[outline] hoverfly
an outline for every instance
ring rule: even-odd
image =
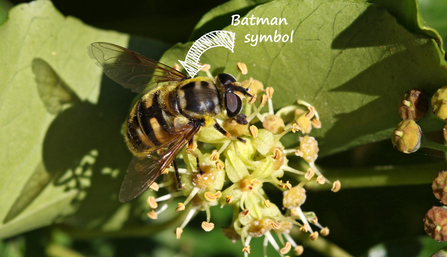
[[[162,173],[172,162],[176,172],[178,185],[181,189],[181,182],[175,158],[188,143],[192,144],[195,136],[202,127],[212,126],[221,133],[230,138],[230,134],[218,124],[215,120],[236,117],[242,109],[242,101],[237,92],[245,96],[252,96],[236,80],[234,76],[224,73],[219,74],[215,79],[204,77],[191,78],[173,68],[115,44],[100,42],[91,43],[92,54],[104,69],[104,73],[111,79],[136,93],[141,93],[151,89],[137,101],[127,119],[125,126],[125,140],[129,150],[133,153],[134,157],[129,166],[120,191],[119,200],[125,202],[132,200],[144,192]],[[167,82],[165,85],[157,86],[161,82]]]

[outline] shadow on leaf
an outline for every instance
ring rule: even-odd
[[[412,34],[400,26],[389,13],[379,7],[371,6],[364,13],[333,40],[332,48],[343,49],[339,56],[345,51],[353,51],[349,49],[367,47],[364,51],[381,51],[382,55],[370,65],[349,80],[330,90],[335,96],[343,98],[345,94],[352,94],[348,97],[354,100],[361,107],[353,111],[335,115],[336,121],[325,135],[325,140],[321,140],[321,156],[344,149],[338,149],[332,146],[341,146],[346,149],[369,141],[367,136],[376,137],[376,140],[387,139],[390,132],[400,120],[397,108],[400,98],[409,90],[420,87],[428,93],[432,93],[447,81],[447,71],[440,64],[439,53],[435,49],[433,40]],[[351,131],[347,137],[342,137],[338,135],[346,135],[346,131]],[[354,98],[352,93],[359,94]],[[370,55],[375,57],[376,53]],[[371,61],[366,59],[366,63]]]
[[[5,219],[5,223],[20,215],[40,194],[49,184],[64,187],[64,191],[72,191],[77,193],[71,204],[76,210],[74,214],[66,218],[60,214],[59,221],[63,219],[64,223],[79,228],[97,228],[109,221],[117,209],[122,205],[118,200],[118,194],[126,170],[132,157],[125,144],[122,132],[122,128],[136,94],[122,87],[104,76],[101,83],[100,92],[97,104],[79,99],[71,88],[63,80],[45,60],[34,58],[32,66],[36,79],[39,95],[49,113],[57,115],[47,130],[43,144],[43,162],[38,165],[12,208]],[[157,60],[167,48],[166,44],[136,38],[132,38],[129,43],[129,48],[152,57]],[[131,207],[127,214],[127,218],[121,221],[120,226],[135,221],[131,218],[138,216],[144,208],[137,207],[138,201],[130,202]]]

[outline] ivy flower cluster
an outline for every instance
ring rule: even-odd
[[[419,89],[413,89],[405,93],[399,104],[399,114],[402,119],[393,133],[392,138],[392,142],[395,148],[403,153],[410,154],[415,152],[421,147],[425,147],[447,152],[447,148],[445,145],[430,141],[425,138],[420,126],[416,124],[428,115],[431,108],[435,118],[445,124],[443,131],[444,140],[447,140],[447,86],[443,86],[436,91],[432,96],[430,100],[428,95],[423,91]],[[434,206],[428,210],[423,220],[424,224],[424,229],[429,236],[438,241],[447,242],[447,171],[441,171],[433,181],[432,186],[433,194],[444,206]]]
[[[245,100],[243,112],[236,117],[222,121],[221,125],[231,134],[233,138],[227,138],[213,128],[202,128],[196,139],[197,144],[184,150],[182,156],[187,168],[180,168],[181,178],[184,188],[180,191],[173,190],[172,185],[176,185],[174,176],[167,176],[164,182],[160,184],[154,183],[150,188],[156,192],[162,187],[167,188],[169,193],[156,197],[152,196],[147,199],[152,211],[148,213],[149,218],[155,219],[172,204],[174,197],[187,197],[175,207],[178,212],[186,211],[187,215],[182,224],[174,230],[178,240],[188,223],[199,211],[206,211],[206,220],[202,222],[202,228],[208,232],[214,229],[211,217],[211,207],[216,206],[224,207],[228,206],[233,209],[233,217],[230,226],[223,229],[224,235],[234,242],[238,239],[242,241],[242,250],[247,257],[250,252],[251,238],[264,237],[264,252],[270,243],[282,257],[293,249],[295,255],[302,255],[303,247],[297,244],[289,233],[294,226],[307,233],[312,240],[316,240],[319,235],[325,236],[329,234],[329,229],[320,224],[315,213],[304,211],[301,207],[306,200],[305,184],[311,181],[321,184],[330,183],[316,167],[315,162],[318,156],[318,142],[309,133],[314,129],[319,129],[321,125],[318,113],[311,104],[299,100],[296,105],[284,107],[275,113],[272,98],[275,90],[270,87],[264,88],[261,81],[251,78],[240,82],[254,97]],[[278,206],[271,202],[264,189],[266,182],[271,184],[283,195],[282,206]],[[299,139],[299,147],[286,150],[280,140],[288,133],[294,133]],[[290,155],[300,156],[308,165],[307,170],[298,170],[288,165],[288,159]],[[286,172],[296,175],[299,181],[295,185],[288,181],[280,180]],[[239,76],[247,74],[246,64],[238,63]],[[337,192],[340,188],[340,181],[335,181],[332,185],[332,191]],[[198,155],[200,172],[197,168],[197,159]],[[273,233],[279,241],[274,238]]]
[[[396,149],[404,153],[409,154],[416,152],[420,147],[430,148],[446,152],[447,148],[443,145],[433,142],[427,140],[422,132],[421,128],[418,124],[426,117],[429,119],[434,118],[444,123],[443,134],[445,140],[447,140],[447,86],[443,86],[436,91],[432,96],[430,101],[429,97],[422,89],[413,89],[405,93],[399,104],[398,112],[402,119],[402,121],[398,124],[391,137],[393,145]],[[430,107],[430,103],[433,115],[428,115]]]
[[[424,229],[428,235],[439,242],[443,242],[447,241],[447,184],[447,171],[443,171],[438,173],[437,177],[433,180],[432,184],[432,188],[434,196],[444,205],[442,206],[433,206],[426,214],[423,220],[424,224]]]

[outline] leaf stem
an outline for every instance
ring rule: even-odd
[[[353,188],[360,188],[386,186],[418,185],[425,184],[431,184],[437,173],[446,169],[446,163],[442,161],[442,162],[413,165],[393,165],[369,167],[350,167],[333,169],[320,167],[320,169],[325,176],[331,181],[340,180],[342,189]],[[316,190],[326,190],[332,186],[328,184],[322,185],[315,183],[308,183],[306,186],[307,189]]]
[[[428,148],[445,152],[447,153],[447,146],[442,144],[437,143],[432,141],[427,140],[425,137],[425,136],[422,135],[421,142],[421,147],[426,148]]]

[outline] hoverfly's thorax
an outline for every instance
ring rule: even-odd
[[[179,108],[182,114],[190,118],[199,118],[207,115],[211,116],[215,116],[221,113],[223,105],[220,95],[221,94],[211,79],[203,78],[197,78],[188,80],[177,88],[177,93],[179,101]]]

